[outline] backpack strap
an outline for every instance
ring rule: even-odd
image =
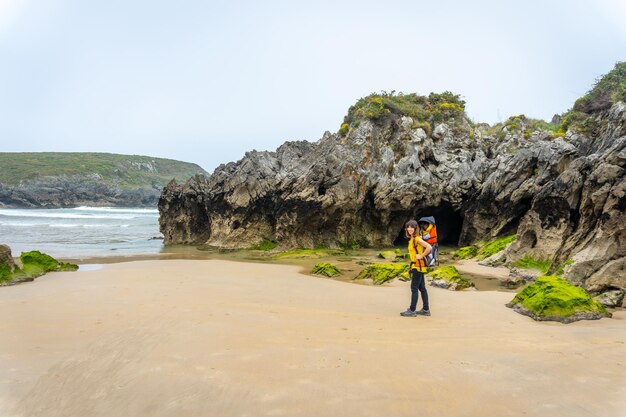
[[[427,268],[426,262],[422,254],[422,259],[416,259],[416,260],[415,264],[420,268]],[[416,254],[420,254],[419,253],[415,239],[416,238],[412,238],[413,246],[416,252]]]

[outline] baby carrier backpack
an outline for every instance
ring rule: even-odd
[[[429,216],[427,217],[423,217],[418,220],[418,224],[423,223],[427,223],[428,227],[424,230],[420,229],[420,234],[422,239],[427,242],[432,246],[431,252],[425,257],[426,265],[430,267],[432,266],[439,265],[438,252],[438,247],[437,230],[435,220],[433,216]]]

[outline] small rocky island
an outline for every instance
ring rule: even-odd
[[[295,141],[285,143],[274,152],[249,151],[242,160],[219,166],[210,176],[197,176],[184,183],[169,182],[159,199],[160,225],[166,244],[202,244],[224,248],[244,248],[270,240],[283,248],[327,246],[387,246],[404,244],[403,227],[405,220],[429,214],[437,217],[440,243],[463,246],[515,234],[516,238],[500,258],[501,263],[530,258],[548,262],[547,274],[564,267],[563,278],[596,294],[618,291],[623,299],[626,283],[626,63],[619,63],[567,112],[555,116],[550,123],[518,115],[493,126],[472,122],[465,113],[465,102],[457,95],[448,92],[426,96],[390,93],[372,94],[354,103],[337,133],[326,132],[318,142]]]

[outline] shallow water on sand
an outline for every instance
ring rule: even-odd
[[[474,284],[476,289],[480,291],[495,291],[514,292],[518,292],[520,289],[510,289],[500,286],[500,279],[494,277],[472,274],[466,272],[462,272],[461,275],[469,280]]]

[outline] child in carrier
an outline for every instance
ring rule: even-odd
[[[427,217],[423,217],[418,220],[419,229],[421,238],[432,246],[432,250],[426,257],[426,262],[427,266],[433,266],[438,265],[438,243],[437,230],[435,220],[431,215]]]

